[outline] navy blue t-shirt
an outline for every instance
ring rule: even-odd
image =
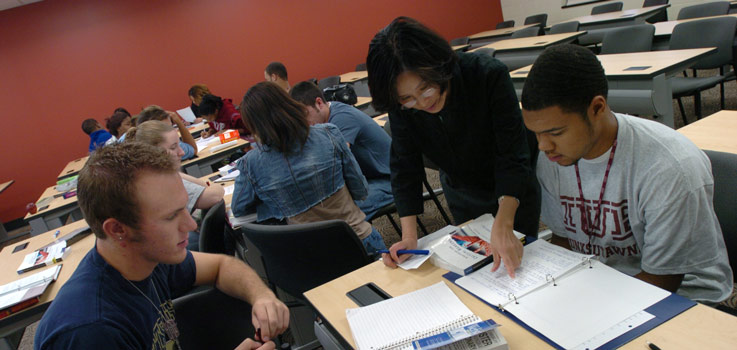
[[[34,339],[34,349],[165,349],[168,339],[163,327],[164,322],[160,316],[159,311],[174,319],[174,313],[171,299],[183,294],[194,285],[196,269],[192,254],[188,252],[184,261],[177,265],[169,265],[159,264],[148,278],[137,282],[132,282],[141,292],[135,289],[123,276],[100,256],[95,246],[82,260],[72,276],[61,289],[40,322]],[[157,305],[156,310],[149,300],[140,293],[142,292]]]
[[[390,173],[389,161],[391,144],[391,139],[387,133],[372,119],[364,113],[352,106],[338,102],[332,101],[330,104],[330,114],[328,122],[337,126],[340,130],[347,142],[350,143],[350,148],[360,167],[363,175],[368,179],[383,177],[388,177]]]

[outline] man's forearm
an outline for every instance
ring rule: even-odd
[[[276,297],[273,293],[262,281],[256,272],[242,261],[232,257],[227,257],[222,260],[220,266],[218,275],[215,284],[218,289],[229,295],[246,301],[252,304],[260,297]]]

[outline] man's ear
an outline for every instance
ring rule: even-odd
[[[326,103],[322,98],[318,97],[316,97],[314,106],[319,110],[323,107],[322,106],[326,105]]]
[[[605,97],[601,95],[596,95],[592,100],[589,106],[589,112],[592,117],[596,118],[602,116],[607,110],[607,102]]]
[[[103,231],[108,238],[113,241],[125,241],[127,237],[128,233],[128,227],[116,219],[112,218],[108,218],[102,223],[102,227]]]

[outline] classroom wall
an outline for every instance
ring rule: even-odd
[[[514,20],[518,25],[522,24],[527,16],[542,13],[548,13],[548,25],[564,22],[572,18],[589,15],[593,7],[614,1],[600,2],[561,9],[562,1],[538,0],[527,0],[523,1],[515,0],[501,0],[501,5],[504,16],[504,20]],[[668,3],[671,5],[667,10],[669,20],[675,20],[680,9],[684,7],[710,1],[698,0],[672,0]],[[628,9],[641,8],[645,0],[616,0],[623,3],[623,9]]]
[[[133,113],[152,103],[172,110],[190,105],[186,91],[193,83],[206,83],[215,94],[239,102],[247,88],[263,79],[263,69],[272,60],[282,61],[287,66],[291,84],[313,77],[319,78],[351,71],[365,59],[369,41],[377,31],[401,14],[419,19],[449,39],[491,29],[502,19],[500,0],[429,0],[353,0],[293,1],[179,0],[155,1],[56,0],[41,2],[0,12],[0,121],[0,165],[0,183],[13,179],[17,182],[0,195],[0,220],[5,222],[24,216],[26,203],[35,201],[45,188],[55,183],[57,175],[70,160],[86,155],[89,139],[79,128],[83,119],[96,117],[104,126],[104,118],[120,105]]]

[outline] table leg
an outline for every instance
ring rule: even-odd
[[[184,172],[187,174],[197,178],[201,177],[208,174],[201,174],[199,165],[195,164],[191,165],[189,165],[184,168]]]
[[[29,224],[31,227],[31,235],[33,236],[49,231],[49,229],[43,217],[37,217],[30,220],[29,219]]]

